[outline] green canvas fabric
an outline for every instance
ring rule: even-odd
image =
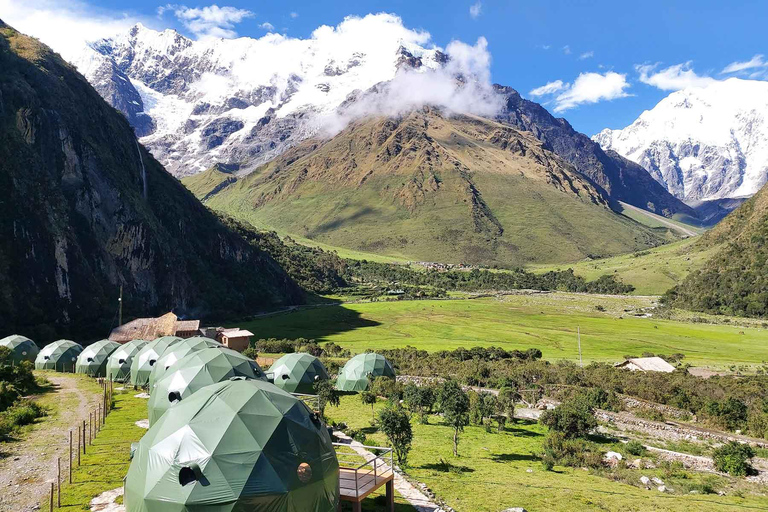
[[[204,387],[236,377],[241,377],[266,380],[266,376],[257,363],[236,351],[224,347],[220,348],[209,348],[191,353],[178,361],[168,369],[163,377],[157,381],[148,401],[148,414],[150,425],[154,424],[161,416],[175,404],[182,402],[190,396]]]
[[[119,343],[106,339],[104,339],[87,346],[83,350],[79,355],[76,362],[76,373],[84,374],[93,377],[102,377],[106,376],[106,369],[109,356],[120,347]]]
[[[109,356],[107,366],[107,379],[118,382],[128,382],[130,378],[131,363],[140,350],[148,343],[146,340],[136,339],[122,345]]]
[[[42,370],[55,370],[61,372],[74,372],[78,355],[83,351],[83,347],[74,341],[68,340],[58,340],[44,347],[39,353],[35,361],[35,369]]]
[[[306,353],[292,353],[283,356],[273,363],[268,372],[272,374],[273,381],[276,386],[290,393],[314,394],[314,385],[316,381],[327,380],[330,378],[326,368],[320,360],[316,357]]]
[[[348,361],[340,371],[337,378],[336,389],[343,391],[364,391],[368,389],[369,383],[369,377],[386,377],[395,378],[395,372],[391,364],[381,355],[374,353],[359,354]]]
[[[174,406],[172,414],[166,414],[152,426],[133,450],[133,456],[125,481],[125,507],[130,512],[336,512],[339,499],[339,466],[330,436],[325,425],[303,402],[270,383],[261,380],[237,379],[210,385]]]
[[[157,361],[153,366],[149,379],[149,388],[151,392],[155,384],[166,372],[174,363],[191,353],[199,351],[206,348],[223,348],[222,344],[213,339],[200,336],[185,339],[169,347]]]
[[[135,386],[147,386],[151,374],[152,368],[157,361],[169,347],[183,340],[175,336],[164,336],[151,341],[144,346],[134,357],[131,364],[130,379],[130,383]]]
[[[25,361],[35,362],[36,358],[39,353],[39,348],[33,341],[26,337],[21,335],[11,335],[0,340],[0,346],[8,348],[12,351],[12,360],[15,365]]]

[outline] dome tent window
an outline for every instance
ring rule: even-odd
[[[306,462],[302,462],[297,469],[297,475],[299,479],[302,483],[308,483],[312,478],[312,470],[310,465]]]

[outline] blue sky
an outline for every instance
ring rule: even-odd
[[[344,17],[385,11],[398,14],[407,28],[429,31],[433,43],[444,48],[454,38],[472,44],[480,37],[486,37],[492,58],[492,81],[513,87],[569,120],[577,129],[591,135],[603,128],[621,128],[631,123],[643,110],[651,108],[674,89],[733,76],[768,79],[768,64],[758,56],[767,53],[764,23],[768,16],[768,1],[665,1],[647,0],[642,2],[561,0],[409,1],[270,1],[218,0],[219,15],[194,18],[195,9],[210,7],[214,2],[180,2],[168,7],[158,17],[158,9],[168,3],[145,0],[105,0],[98,2],[67,2],[73,17],[96,17],[101,20],[139,20],[154,28],[174,28],[192,37],[212,28],[226,35],[260,37],[271,29],[292,37],[308,38],[319,25],[337,25]],[[26,13],[65,9],[52,0],[0,0],[0,16],[11,24]],[[721,72],[732,63],[741,63],[732,74]],[[191,13],[186,20],[179,12]]]

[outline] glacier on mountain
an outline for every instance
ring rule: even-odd
[[[768,181],[768,82],[731,78],[703,87],[689,88],[674,92],[662,100],[652,109],[644,112],[630,126],[617,130],[606,129],[592,137],[605,150],[612,150],[641,165],[672,194],[690,204],[697,204],[703,201],[752,196]]]
[[[438,103],[434,95],[445,95],[445,106],[467,113],[490,114],[502,105],[490,86],[490,58],[483,38],[474,46],[455,41],[443,50],[431,44],[429,33],[404,27],[399,17],[385,13],[361,17],[348,17],[336,27],[321,26],[307,40],[271,33],[257,39],[245,37],[234,39],[208,38],[192,40],[172,30],[156,31],[138,24],[122,35],[89,43],[74,63],[99,93],[126,116],[147,148],[177,177],[197,173],[218,162],[246,172],[271,159],[293,145],[325,129],[337,130],[352,117],[381,109],[411,108],[415,101]],[[354,102],[378,84],[385,93],[364,107]],[[421,75],[418,88],[412,86],[414,75]],[[416,94],[418,90],[427,91],[425,98]]]

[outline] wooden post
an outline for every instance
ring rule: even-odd
[[[57,490],[57,507],[60,508],[61,506],[61,466],[60,461],[61,463],[61,458],[57,456],[57,480],[56,484]]]
[[[50,507],[50,511],[53,511],[54,509],[54,484],[55,483],[51,482],[50,493],[50,499],[49,503]]]
[[[73,460],[72,459],[73,437],[72,431],[70,428],[69,435],[69,459],[68,464],[69,480],[69,484],[72,484],[72,464]]]
[[[394,478],[386,483],[386,500],[387,512],[394,512],[395,508],[394,507]]]
[[[82,436],[83,446],[83,455],[87,454],[86,453],[86,420],[82,420],[82,428],[83,432]]]
[[[78,436],[77,455],[77,461],[78,467],[80,466],[81,456],[80,458],[80,454],[81,434],[80,425],[78,425]]]

